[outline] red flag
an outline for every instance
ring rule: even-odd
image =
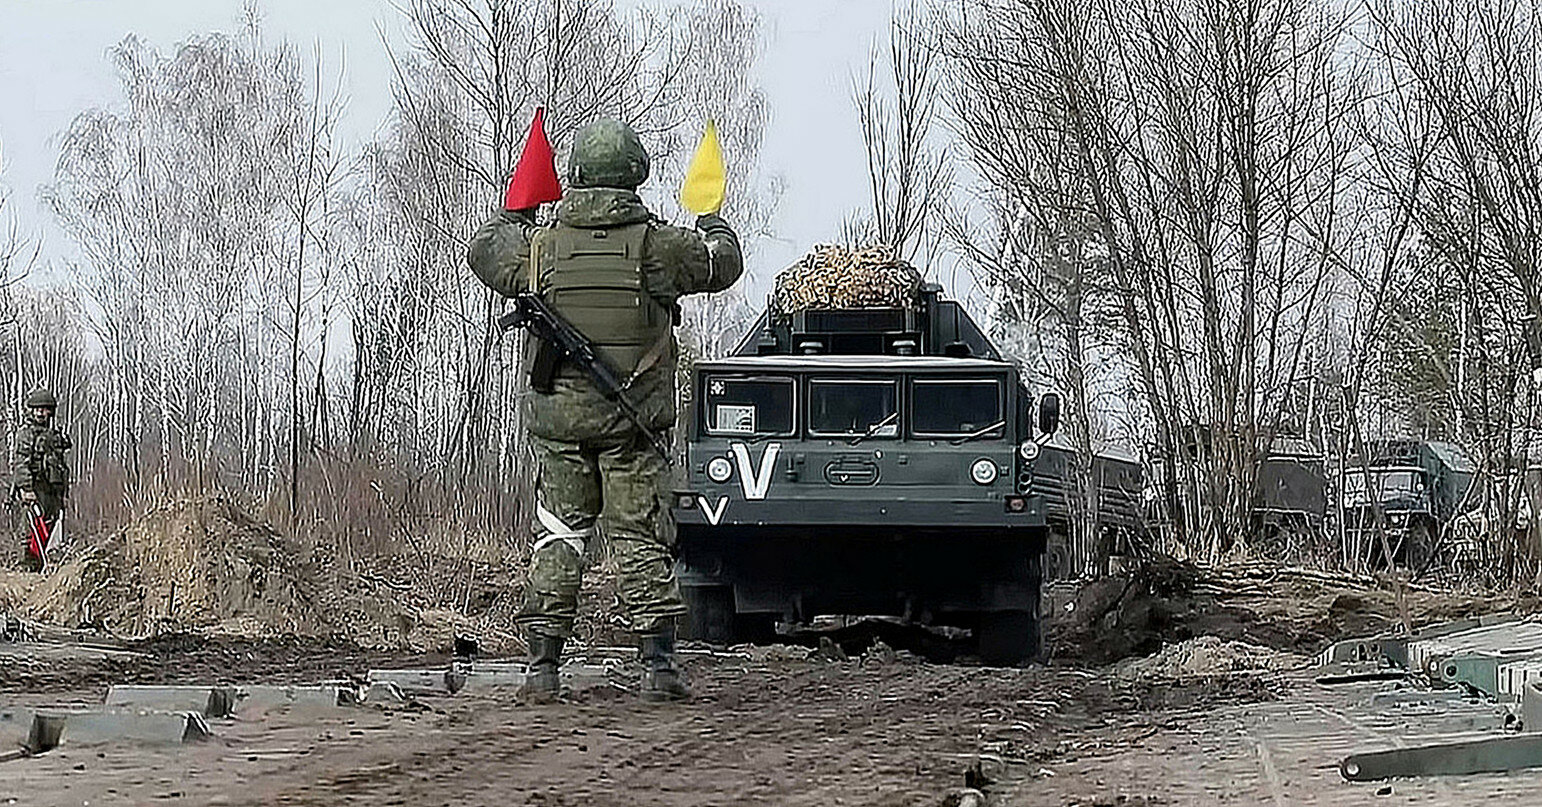
[[[505,200],[505,210],[522,210],[535,207],[542,203],[559,200],[563,191],[555,169],[555,155],[544,131],[544,107],[538,107],[535,112],[530,131],[507,190]]]
[[[35,557],[46,564],[47,558],[47,547],[51,536],[49,527],[42,515],[40,508],[34,503],[31,528],[29,535],[27,550],[28,555]]]

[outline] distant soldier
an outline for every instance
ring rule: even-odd
[[[476,232],[469,249],[469,265],[482,282],[507,297],[531,289],[596,345],[623,377],[632,379],[628,391],[648,428],[663,434],[675,425],[676,348],[673,331],[679,316],[678,300],[685,295],[725,290],[743,274],[742,256],[736,233],[717,214],[699,216],[694,230],[671,226],[653,216],[634,190],[649,177],[649,158],[635,132],[625,123],[607,118],[577,132],[568,169],[569,188],[557,205],[555,225],[536,227],[532,209],[505,210]],[[526,399],[525,422],[539,467],[533,546],[520,620],[525,629],[532,662],[524,694],[535,701],[554,698],[559,690],[558,671],[564,641],[572,635],[586,546],[601,524],[618,574],[619,594],[644,663],[641,697],[652,702],[689,698],[674,657],[675,619],[687,613],[673,571],[673,529],[669,522],[668,467],[639,428],[577,368],[563,365],[549,393],[532,392]]]
[[[47,389],[37,389],[26,398],[28,421],[18,431],[15,438],[11,466],[11,494],[27,525],[24,537],[26,563],[33,570],[41,570],[43,563],[42,550],[47,548],[41,543],[56,525],[71,483],[71,473],[64,454],[72,447],[69,439],[51,424],[58,405],[56,395]],[[34,518],[40,518],[48,531],[43,535],[37,535]]]

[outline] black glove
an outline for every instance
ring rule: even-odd
[[[728,223],[718,214],[712,213],[698,216],[696,220],[696,226],[706,237],[723,239],[730,242],[737,248],[740,243],[736,233]]]
[[[529,229],[537,226],[537,208],[532,207],[519,210],[503,210],[501,214],[503,218],[506,222],[520,226],[526,229]]]

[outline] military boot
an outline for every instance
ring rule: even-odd
[[[526,641],[529,647],[529,661],[525,680],[518,692],[519,699],[526,702],[539,703],[550,703],[557,699],[560,689],[559,668],[564,639],[531,633]]]
[[[691,698],[691,692],[684,683],[675,659],[675,626],[672,621],[661,624],[651,632],[639,634],[639,650],[644,669],[640,689],[641,699],[650,702],[682,701]]]

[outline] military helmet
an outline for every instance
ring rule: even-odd
[[[58,403],[57,398],[53,392],[45,388],[39,388],[28,395],[25,404],[28,409],[40,408],[57,409]]]
[[[636,133],[629,125],[619,120],[606,118],[589,124],[578,131],[570,154],[568,176],[570,187],[577,188],[612,187],[633,189],[642,184],[649,176],[650,167],[648,155]]]

